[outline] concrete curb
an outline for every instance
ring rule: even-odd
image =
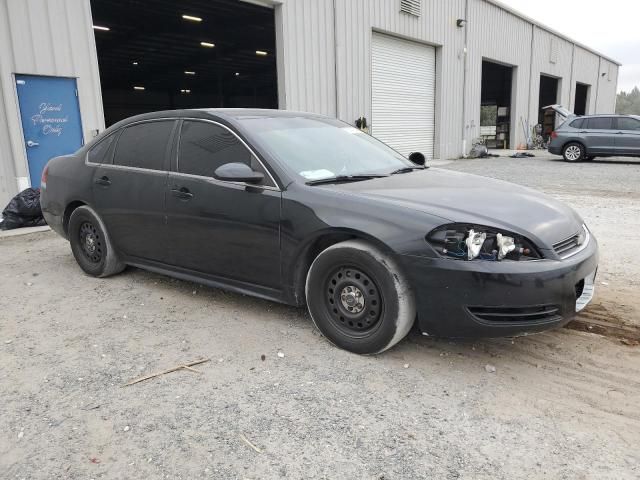
[[[0,239],[25,235],[39,233],[49,231],[52,229],[48,226],[41,226],[37,227],[27,227],[4,231],[0,231]]]

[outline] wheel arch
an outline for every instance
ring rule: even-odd
[[[570,139],[563,143],[563,144],[561,148],[561,153],[564,154],[564,149],[570,144],[579,144],[584,150],[586,156],[588,153],[588,149],[586,145],[583,140],[579,139]]]
[[[303,245],[292,258],[288,275],[292,281],[293,289],[294,301],[296,305],[302,306],[306,304],[305,291],[306,278],[312,263],[322,251],[336,244],[349,240],[362,240],[372,245],[385,253],[394,253],[390,247],[379,239],[362,231],[345,228],[333,228],[335,229],[326,230],[319,232],[303,244]]]
[[[67,204],[64,211],[63,216],[63,227],[65,235],[68,237],[68,229],[70,217],[74,210],[75,210],[81,206],[87,205],[87,203],[83,201],[79,200],[74,200]]]

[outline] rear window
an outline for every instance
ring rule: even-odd
[[[90,150],[88,154],[88,162],[93,163],[99,164],[104,163],[109,159],[106,158],[115,135],[111,135],[106,138],[102,140],[93,147]]]
[[[588,129],[611,130],[612,128],[612,117],[595,117],[588,119]]]
[[[570,127],[577,129],[583,128],[582,125],[585,120],[581,118],[579,119],[577,119],[570,123]]]
[[[139,124],[128,127],[123,131],[119,138],[117,145],[113,163],[117,165],[140,168],[155,170],[164,170],[164,163],[168,144],[174,125],[174,121],[169,120],[167,121],[156,121]]]

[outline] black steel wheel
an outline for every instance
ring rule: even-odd
[[[360,336],[365,335],[378,326],[383,308],[383,300],[378,287],[368,274],[359,268],[352,266],[344,266],[338,268],[328,276],[326,283],[326,306],[336,327],[342,330],[347,335]]]
[[[97,227],[92,222],[86,221],[81,224],[79,231],[79,241],[83,252],[89,261],[95,263],[99,263],[102,258],[102,239]]]
[[[306,300],[312,320],[325,337],[336,346],[358,354],[373,354],[382,352],[390,348],[406,336],[414,322],[416,313],[413,293],[401,269],[391,256],[363,241],[349,240],[332,246],[320,253],[313,262],[308,272],[305,289]]]
[[[84,272],[90,275],[98,277],[105,277],[120,272],[125,268],[125,264],[120,261],[112,245],[103,223],[96,213],[89,206],[81,206],[74,210],[70,217],[67,232],[73,254],[77,262]]]

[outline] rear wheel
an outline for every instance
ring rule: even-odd
[[[584,146],[578,143],[570,143],[565,145],[563,149],[563,157],[565,161],[570,162],[577,162],[582,161],[585,157],[585,151]]]
[[[94,277],[106,277],[120,272],[125,268],[125,264],[120,261],[114,250],[109,237],[102,222],[96,213],[89,206],[81,206],[73,211],[69,220],[68,235],[74,257],[84,272]]]
[[[326,248],[313,262],[308,273],[305,290],[308,308],[315,325],[331,343],[339,347],[358,354],[371,354],[380,353],[390,348],[404,338],[414,323],[416,312],[413,292],[399,267],[391,257],[365,242],[357,240],[351,240]]]

